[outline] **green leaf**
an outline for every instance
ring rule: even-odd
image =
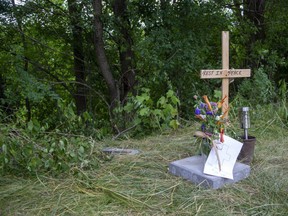
[[[167,103],[167,99],[163,96],[161,97],[160,98],[157,103],[157,106],[162,106]]]
[[[157,116],[163,116],[162,111],[159,109],[155,109],[154,111],[153,109],[153,114]]]
[[[65,145],[63,140],[61,140],[59,141],[60,147],[61,150],[65,150]]]
[[[170,96],[170,98],[174,96],[174,91],[170,89],[166,94],[169,99]]]
[[[4,143],[2,146],[2,150],[6,155],[7,151],[7,147]]]
[[[75,156],[77,155],[73,152],[70,152],[69,155],[73,158],[77,157]]]
[[[180,100],[175,96],[171,97],[171,100],[174,105],[179,105],[180,104]]]
[[[34,122],[30,121],[28,123],[28,130],[31,131],[33,130],[33,123]]]
[[[132,111],[134,106],[133,105],[132,103],[127,103],[124,107],[124,111],[129,112],[131,112]]]
[[[147,107],[143,108],[139,111],[140,116],[147,116],[149,112],[149,108]]]
[[[135,124],[137,125],[141,123],[142,122],[140,118],[135,118],[134,121]]]
[[[85,150],[83,146],[80,146],[78,151],[80,154],[84,154]]]
[[[173,128],[175,130],[179,127],[180,123],[176,120],[171,120],[169,124],[169,126]]]
[[[142,103],[150,98],[148,94],[147,93],[143,93],[143,94],[136,96],[137,101],[140,103]]]
[[[222,96],[222,94],[220,90],[214,90],[214,97],[219,100],[223,99],[221,98]]]

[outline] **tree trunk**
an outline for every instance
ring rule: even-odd
[[[121,67],[121,84],[122,88],[121,95],[121,101],[125,101],[125,99],[129,91],[133,90],[133,88],[135,84],[135,72],[133,64],[134,56],[133,49],[132,51],[133,42],[131,34],[131,29],[128,15],[127,14],[127,4],[126,0],[114,0],[113,5],[113,9],[116,19],[116,25],[119,29],[120,35],[121,35],[118,41],[120,61]]]
[[[74,97],[76,105],[77,113],[78,115],[86,111],[87,109],[87,90],[85,86],[86,77],[84,57],[82,32],[83,32],[81,24],[81,4],[77,3],[77,1],[75,0],[68,0],[68,7],[69,13],[72,32],[72,41],[74,60],[74,71],[76,83],[75,85],[76,89],[75,90]]]
[[[250,40],[248,41],[247,46],[249,56],[252,52],[254,44],[258,41],[261,42],[265,39],[265,31],[264,20],[265,4],[265,0],[245,0],[243,1],[244,5],[244,17],[252,23],[253,23],[256,28],[256,32],[251,34],[250,36]],[[247,63],[251,68],[255,68],[259,67],[258,63],[253,58],[249,58]]]
[[[244,0],[244,16],[254,24],[257,29],[256,33],[251,37],[252,42],[254,42],[260,40],[264,40],[265,38],[264,20],[265,4],[265,0]]]
[[[109,65],[105,52],[103,38],[103,28],[102,23],[100,18],[102,13],[102,1],[100,0],[93,0],[94,18],[94,25],[95,29],[94,38],[94,44],[96,52],[96,56],[100,71],[104,78],[107,84],[109,90],[110,100],[110,109],[112,110],[115,106],[119,100],[118,93],[118,89],[117,89],[115,80],[111,71]]]

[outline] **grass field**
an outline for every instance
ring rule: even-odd
[[[278,115],[267,118],[257,117],[257,121],[252,122],[251,135],[256,136],[257,140],[254,160],[251,169],[251,173],[248,178],[235,184],[226,186],[218,190],[206,189],[183,180],[168,173],[168,166],[171,161],[184,158],[195,154],[195,145],[193,135],[195,127],[181,129],[175,132],[152,136],[139,140],[131,140],[114,141],[108,140],[99,142],[97,146],[98,150],[108,146],[112,147],[135,148],[141,150],[140,154],[134,155],[121,155],[112,157],[101,164],[98,170],[81,170],[80,175],[66,174],[61,177],[55,177],[40,175],[34,178],[21,178],[13,176],[0,176],[0,215],[111,215],[211,215],[215,216],[236,215],[288,215],[288,160],[287,153],[288,147],[287,134],[287,128]],[[230,128],[240,135],[242,131],[235,126]]]

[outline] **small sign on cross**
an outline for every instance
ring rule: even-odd
[[[201,79],[205,79],[220,78],[222,79],[222,97],[223,99],[226,95],[226,98],[222,106],[222,112],[224,113],[229,106],[229,78],[250,77],[251,75],[251,70],[249,69],[229,69],[229,32],[223,30],[222,35],[222,69],[206,70],[201,70]],[[226,116],[228,119],[228,112]]]
[[[221,78],[227,78],[244,77],[250,77],[251,73],[251,70],[249,69],[231,69],[227,70],[201,70],[201,79]]]

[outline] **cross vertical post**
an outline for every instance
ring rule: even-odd
[[[227,31],[222,31],[222,70],[224,71],[224,75],[228,73],[229,65],[229,32]],[[227,96],[222,106],[222,113],[223,113],[228,109],[229,99],[229,79],[228,77],[222,79],[222,97],[223,99],[226,95]],[[228,113],[226,114],[227,118],[228,118]]]

